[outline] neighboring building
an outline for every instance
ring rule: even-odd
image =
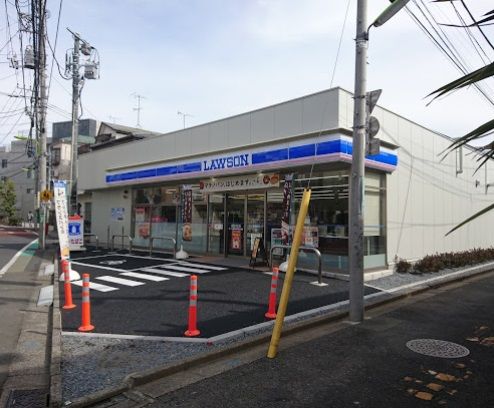
[[[16,140],[11,142],[10,148],[3,146],[0,147],[0,180],[9,179],[13,181],[15,186],[16,200],[16,208],[19,216],[23,221],[27,220],[27,215],[29,211],[34,211],[36,202],[35,189],[35,171],[33,168],[33,159],[27,156],[26,141]]]
[[[95,142],[81,147],[79,151],[81,153],[86,153],[90,151],[107,148],[119,144],[127,143],[132,141],[139,140],[144,138],[158,136],[160,133],[137,128],[125,126],[113,123],[101,122],[98,132],[95,138]]]
[[[52,179],[63,180],[70,180],[71,149],[71,141],[66,139],[61,140],[55,141],[51,144],[51,163]]]
[[[111,235],[125,233],[134,236],[134,245],[147,247],[150,236],[167,236],[175,238],[188,252],[227,256],[249,256],[256,238],[262,237],[268,252],[272,244],[280,243],[284,182],[293,173],[294,203],[291,214],[292,225],[298,208],[303,188],[310,185],[312,197],[304,235],[304,244],[318,247],[322,254],[324,270],[346,272],[348,267],[348,202],[352,144],[353,95],[339,87],[250,112],[198,126],[101,150],[94,150],[80,157],[79,182],[80,200],[91,214],[92,230],[104,243]],[[493,201],[493,190],[487,188],[494,176],[490,163],[482,175],[474,175],[477,164],[472,154],[465,154],[461,161],[453,153],[441,161],[439,154],[452,143],[450,138],[427,129],[384,108],[376,107],[373,113],[381,123],[380,137],[383,141],[380,154],[366,157],[365,198],[364,260],[366,271],[389,268],[397,257],[413,260],[432,253],[492,246],[494,229],[484,227],[494,221],[494,213],[488,214],[445,238],[445,233],[458,223]],[[186,195],[193,240],[182,241],[182,209],[183,191],[191,188],[192,196]],[[298,262],[315,265],[313,257],[306,256]],[[156,241],[156,246],[167,246],[166,241]]]
[[[97,132],[98,126],[98,122],[93,119],[79,119],[79,125],[78,144],[90,144],[94,143]],[[54,144],[62,140],[71,140],[72,134],[72,121],[66,121],[64,122],[59,122],[53,123],[52,128],[52,137]]]

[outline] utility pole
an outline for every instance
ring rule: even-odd
[[[140,120],[140,112],[142,108],[141,105],[141,99],[145,99],[145,97],[136,93],[131,94],[137,99],[137,107],[132,109],[135,111],[137,111],[137,122],[136,127],[139,128],[141,127]]]
[[[78,150],[78,128],[79,122],[78,118],[79,112],[78,106],[79,102],[79,85],[80,81],[79,72],[79,64],[80,40],[79,35],[74,33],[73,35],[74,39],[74,45],[72,55],[72,122],[71,145],[71,156],[70,179],[70,189],[69,187],[70,201],[71,205],[69,206],[73,214],[77,213],[77,180],[78,176],[77,172]]]
[[[68,51],[66,55],[66,74],[72,74],[72,118],[71,151],[70,184],[69,190],[71,199],[69,206],[73,213],[77,213],[78,207],[77,185],[78,173],[78,147],[79,125],[79,105],[80,93],[85,80],[88,79],[99,79],[99,54],[97,50],[86,41],[80,37],[80,35],[67,28],[74,38],[74,46],[71,53]],[[82,65],[80,59],[80,52],[85,56]],[[84,66],[84,73],[81,77],[80,70]]]
[[[358,0],[357,9],[356,42],[355,77],[354,100],[353,137],[352,162],[350,182],[349,219],[349,263],[350,285],[349,295],[350,305],[350,322],[362,322],[364,317],[364,308],[363,233],[364,227],[363,206],[365,186],[366,111],[367,50],[368,46],[367,15],[367,0]]]
[[[39,45],[39,78],[40,94],[39,101],[38,120],[39,161],[38,167],[39,175],[39,191],[42,192],[48,189],[47,180],[47,149],[46,126],[47,97],[46,80],[46,48],[45,44],[46,36],[46,0],[39,0],[39,37],[38,41]],[[44,201],[40,206],[39,241],[39,247],[45,250],[46,239],[45,235],[46,213],[46,204]]]
[[[353,138],[352,161],[350,183],[349,218],[349,263],[350,285],[349,295],[350,307],[349,317],[351,322],[358,323],[362,322],[364,318],[364,254],[363,250],[364,234],[364,207],[365,185],[365,158],[367,143],[365,136],[369,135],[369,149],[374,155],[379,148],[379,140],[373,138],[380,128],[377,119],[368,116],[374,107],[381,93],[381,89],[366,93],[367,71],[367,55],[369,31],[371,26],[379,27],[390,19],[407,4],[409,0],[394,0],[378,17],[369,27],[367,23],[367,0],[358,0],[357,9],[356,40],[355,78],[354,101]]]

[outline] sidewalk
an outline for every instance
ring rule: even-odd
[[[264,358],[268,345],[260,345],[248,355],[240,354],[226,357],[220,362],[203,364],[138,387],[111,400],[112,407],[214,407],[416,407],[423,406],[472,407],[486,407],[494,405],[494,354],[494,297],[494,274],[490,273],[449,287],[435,289],[369,313],[366,321],[358,326],[345,323],[329,324],[281,341],[281,349],[276,359]],[[407,342],[417,339],[435,339],[454,343],[439,349],[436,343],[425,343],[421,349],[425,353],[445,352],[462,357],[441,358],[417,353],[407,347]],[[467,348],[468,355],[462,356],[462,347]]]
[[[33,246],[23,252],[8,269],[0,281],[0,297],[2,301],[2,350],[10,350],[1,357],[5,368],[0,396],[0,407],[42,407],[46,406],[50,379],[49,365],[50,361],[51,339],[51,313],[49,305],[38,305],[40,290],[43,286],[51,284],[52,277],[45,273],[45,266],[52,264],[54,251],[48,249],[44,251],[38,250]]]

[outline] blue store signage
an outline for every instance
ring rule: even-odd
[[[273,161],[280,168],[312,163],[316,161],[321,162],[340,161],[351,162],[352,148],[352,138],[338,135],[315,142],[296,145],[291,145],[287,143],[277,145],[263,150],[243,151],[217,157],[207,157],[196,161],[175,164],[153,168],[149,168],[119,173],[106,174],[106,183],[113,183],[133,181],[154,178],[163,178],[189,174],[193,177],[211,173],[225,175],[239,168],[262,170],[266,168],[272,168]],[[366,157],[366,166],[376,168],[391,173],[396,167],[398,162],[397,153],[390,149],[381,148],[381,152],[376,155]]]

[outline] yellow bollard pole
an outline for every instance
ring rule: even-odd
[[[301,244],[304,224],[307,213],[311,195],[311,190],[304,189],[303,195],[299,211],[292,245],[287,269],[277,312],[277,315],[268,352],[267,357],[272,358],[276,357],[283,324],[293,280],[295,269],[297,263],[299,248]]]

